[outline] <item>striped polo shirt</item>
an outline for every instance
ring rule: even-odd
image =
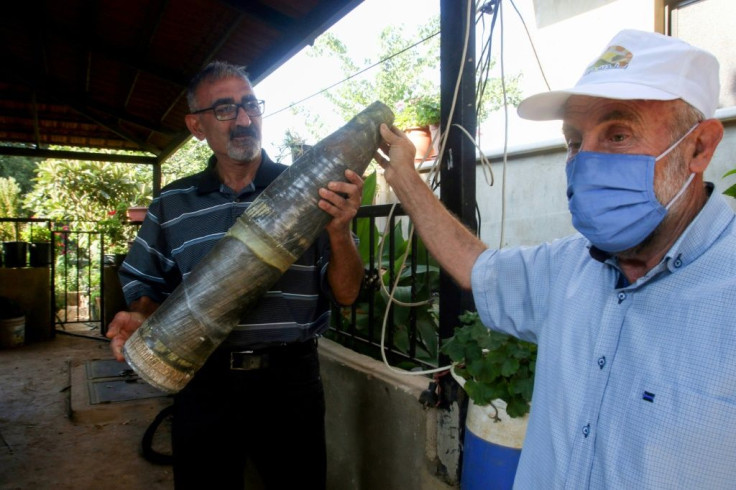
[[[212,248],[263,190],[288,167],[274,162],[263,152],[263,159],[252,183],[237,194],[221,182],[215,170],[215,156],[211,157],[207,168],[202,172],[176,181],[164,187],[158,197],[153,200],[146,217],[119,273],[125,298],[128,304],[144,295],[159,303],[163,302]],[[257,348],[275,344],[305,341],[321,334],[328,328],[331,295],[326,279],[326,269],[329,258],[329,239],[324,231],[309,249],[291,266],[254,307],[248,309],[237,326],[222,344],[226,348]]]

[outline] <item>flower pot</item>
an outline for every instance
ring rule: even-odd
[[[436,158],[437,154],[436,149],[432,143],[432,133],[429,126],[423,126],[425,127],[409,128],[405,132],[416,148],[415,159],[415,164],[419,164],[425,161]]]
[[[30,244],[29,251],[29,259],[31,267],[49,267],[52,261],[52,248],[51,243],[45,242],[39,242]]]
[[[147,212],[147,207],[144,206],[140,207],[129,207],[126,212],[126,215],[129,221],[133,223],[139,223],[143,222]]]
[[[512,489],[526,431],[529,413],[522,417],[512,418],[505,411],[506,403],[501,400],[494,400],[493,405],[479,406],[470,400],[467,411],[463,444],[463,462],[461,476],[461,490],[502,489]],[[452,368],[452,376],[462,387],[466,380],[455,373]]]
[[[0,349],[11,348],[22,346],[25,341],[25,329],[26,317],[25,315],[15,318],[0,318]]]
[[[27,262],[28,242],[3,242],[4,266],[9,268],[16,267],[27,267]]]

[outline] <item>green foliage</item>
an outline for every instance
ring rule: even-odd
[[[162,187],[177,179],[197,173],[201,171],[206,167],[208,159],[213,154],[206,142],[200,141],[192,137],[164,162],[161,167],[162,175]]]
[[[330,33],[320,36],[308,53],[312,56],[323,56],[334,58],[346,80],[323,94],[326,99],[346,121],[376,100],[380,100],[392,109],[396,116],[396,126],[405,129],[440,123],[440,17],[434,17],[418,28],[409,30],[400,25],[389,25],[381,32],[376,57],[357,61],[350,56],[344,43]],[[500,78],[489,77],[487,71],[477,70],[477,92],[483,95],[477,106],[479,122],[483,122],[492,112],[504,107],[504,86],[508,105],[517,106],[521,99],[521,91],[518,85],[520,76],[507,76],[504,84]],[[324,137],[327,131],[307,109],[297,107],[292,111],[302,115],[312,136],[318,139]],[[375,64],[376,66],[356,76],[363,68]]]
[[[13,177],[21,189],[21,194],[26,194],[32,189],[33,185],[32,179],[33,179],[36,167],[41,160],[38,158],[19,156],[2,155],[0,158],[0,177]]]
[[[401,221],[397,221],[394,230],[393,256],[394,260],[394,270],[390,271],[391,248],[387,242],[383,245],[382,253],[380,243],[384,236],[383,231],[373,224],[375,242],[371,251],[371,224],[369,218],[359,218],[357,222],[356,234],[359,240],[359,251],[363,263],[369,266],[372,251],[378,280],[385,286],[377,290],[365,287],[356,303],[356,327],[358,332],[366,336],[372,331],[375,335],[382,324],[389,302],[389,293],[395,284],[395,278],[399,277],[393,296],[398,303],[393,303],[393,328],[391,332],[393,343],[397,350],[409,354],[410,348],[411,315],[415,315],[417,332],[416,358],[429,363],[436,363],[438,356],[438,320],[436,315],[434,302],[439,286],[439,266],[430,256],[423,243],[419,239],[416,253],[410,253],[411,242],[404,234]],[[374,172],[364,179],[362,205],[372,205],[377,186],[377,176]],[[346,326],[350,320],[350,309],[343,309],[343,322]],[[374,307],[373,313],[374,325],[369,324],[369,304],[372,300]],[[416,272],[413,286],[414,294],[412,298],[412,262],[415,263]],[[404,306],[399,303],[426,303],[415,307]],[[403,270],[401,266],[407,250],[409,250]]]
[[[528,413],[532,396],[537,346],[508,335],[488,329],[481,322],[477,312],[467,312],[460,316],[462,326],[455,329],[454,335],[442,346],[441,351],[449,356],[455,364],[455,372],[466,380],[464,388],[470,398],[478,405],[491,405],[493,400],[502,399],[507,403],[507,412],[510,417],[519,417]]]
[[[138,202],[144,197],[139,194],[151,181],[150,167],[143,169],[136,165],[115,163],[47,159],[39,165],[33,191],[27,195],[24,202],[26,207],[34,210],[34,214],[57,221],[95,222],[103,218],[121,202],[132,203]]]
[[[722,193],[733,198],[736,198],[736,184],[733,184]],[[724,178],[731,175],[736,174],[736,169],[732,169],[723,175],[723,179]]]
[[[21,212],[20,198],[21,192],[21,188],[13,177],[0,177],[0,217],[19,217]],[[18,239],[17,234],[17,229],[16,224],[8,222],[0,222],[0,241],[14,241]]]
[[[46,223],[32,222],[25,228],[21,234],[22,240],[31,243],[50,243],[52,232]]]
[[[275,157],[275,161],[282,162],[289,161],[294,162],[306,151],[307,147],[305,138],[299,135],[295,130],[287,130],[281,143],[278,147],[278,153]]]
[[[319,37],[309,54],[315,56],[327,56],[335,59],[343,75],[349,79],[324,94],[327,101],[335,107],[337,113],[346,121],[376,100],[380,100],[397,113],[408,101],[426,97],[439,97],[439,18],[435,17],[429,20],[426,24],[411,32],[411,38],[406,35],[407,31],[400,26],[387,26],[380,34],[377,59],[355,60],[350,56],[344,43],[332,34],[327,33]],[[319,118],[314,117],[301,107],[294,110],[302,114],[311,133],[318,139],[326,135],[326,129],[317,125]],[[383,60],[377,67],[360,77],[352,76],[362,68],[375,63],[379,60]],[[407,49],[419,39],[427,39],[426,41]]]
[[[98,229],[103,233],[105,242],[105,252],[111,254],[126,254],[128,250],[129,242],[135,239],[137,229],[128,223],[126,216],[126,212],[129,205],[125,202],[121,202],[116,205],[114,209],[108,212],[106,218],[98,222]]]
[[[440,97],[438,92],[435,96],[421,96],[400,105],[394,123],[399,128],[405,130],[412,128],[423,127],[431,125],[439,125],[440,121]]]

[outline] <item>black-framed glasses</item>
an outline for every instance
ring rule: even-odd
[[[243,109],[249,117],[257,117],[262,115],[265,111],[265,100],[257,100],[249,100],[243,103],[225,103],[217,104],[211,107],[191,112],[193,114],[197,114],[212,110],[217,120],[222,121],[232,120],[237,118],[239,108]]]

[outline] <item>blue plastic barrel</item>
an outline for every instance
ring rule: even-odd
[[[528,414],[523,417],[511,418],[505,411],[506,403],[501,400],[495,400],[493,405],[479,406],[470,401],[465,422],[461,479],[461,490],[508,490],[512,489],[527,426]],[[453,376],[463,386],[464,380],[452,371]]]

